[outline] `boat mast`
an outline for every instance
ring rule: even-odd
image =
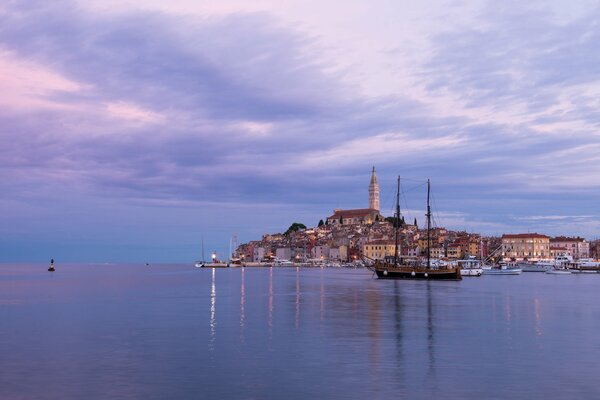
[[[202,235],[201,239],[202,255],[202,262],[206,261],[205,260],[204,244],[203,235]]]
[[[394,261],[394,265],[397,265],[398,253],[398,231],[400,223],[399,224],[400,212],[399,196],[400,180],[400,176],[398,176],[397,181],[397,187],[396,206],[396,210],[394,223],[395,233],[395,246]]]
[[[426,213],[427,219],[427,267],[429,270],[430,266],[430,251],[431,241],[430,239],[431,221],[430,196],[430,181],[428,178],[427,185],[427,215]]]

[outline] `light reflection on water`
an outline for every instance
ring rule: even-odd
[[[42,266],[0,266],[0,398],[284,398],[462,398],[466,399],[599,398],[600,388],[594,379],[598,370],[600,311],[597,292],[600,276],[560,276],[530,274],[514,277],[487,276],[455,282],[422,282],[375,280],[367,270],[279,268],[200,269],[186,266],[63,266],[50,276]]]

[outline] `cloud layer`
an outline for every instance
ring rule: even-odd
[[[44,243],[52,231],[59,242],[105,249],[126,239],[133,251],[119,253],[118,259],[162,258],[160,248],[171,249],[163,259],[189,260],[202,232],[220,249],[234,231],[245,241],[271,230],[283,230],[297,218],[310,226],[336,207],[365,207],[370,167],[376,164],[382,186],[384,213],[390,210],[395,175],[433,181],[442,224],[492,234],[530,230],[595,237],[599,231],[600,156],[598,56],[600,9],[593,5],[567,18],[541,4],[499,8],[487,2],[474,9],[453,1],[447,11],[464,18],[444,27],[425,24],[413,32],[392,26],[384,41],[376,26],[360,26],[361,32],[383,41],[356,42],[357,54],[343,53],[344,67],[331,61],[351,44],[332,48],[331,32],[315,24],[291,24],[284,11],[270,12],[268,4],[257,10],[236,10],[235,1],[225,11],[177,13],[162,9],[98,10],[77,2],[11,2],[0,8],[0,172],[4,229],[0,233],[7,247],[23,249],[23,243]],[[42,250],[32,256],[13,250],[7,259],[47,258]],[[409,64],[398,59],[413,50],[417,35],[422,46]],[[97,260],[103,253],[90,250],[80,257]],[[393,15],[402,15],[402,5],[387,5]],[[408,206],[416,209],[423,199],[416,193]],[[373,59],[360,59],[367,48]],[[313,21],[308,13],[293,17]],[[365,71],[372,89],[365,90]]]

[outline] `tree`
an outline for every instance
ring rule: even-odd
[[[304,224],[300,223],[294,222],[288,229],[285,233],[285,235],[289,235],[292,232],[296,232],[299,230],[306,230],[306,226]]]
[[[339,223],[341,224],[339,225],[343,225],[343,217],[340,217]]]
[[[324,223],[322,219],[321,219],[318,224],[318,227],[320,227],[324,225]]]
[[[418,225],[417,224],[417,220],[415,216],[414,222],[414,226],[417,227]]]

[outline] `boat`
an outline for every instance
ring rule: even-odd
[[[290,267],[294,266],[294,263],[292,261],[285,259],[283,259],[275,258],[273,262],[273,266],[282,267]]]
[[[50,272],[54,272],[55,270],[53,257],[50,261],[50,264],[48,270]]]
[[[600,273],[600,263],[588,258],[583,258],[572,262],[567,264],[567,269],[573,273],[584,273],[588,274],[593,273]]]
[[[457,262],[458,266],[460,266],[461,276],[481,276],[483,273],[483,269],[481,263],[481,261],[476,259],[476,258],[472,256],[467,259],[459,260]]]
[[[218,260],[216,252],[213,251],[211,258],[212,258],[212,262],[197,261],[194,265],[198,268],[228,268],[230,267],[230,263],[221,262]]]
[[[544,273],[548,274],[559,275],[564,275],[571,274],[571,271],[565,268],[551,268],[553,269],[549,269]]]
[[[396,209],[394,221],[395,239],[394,256],[393,261],[385,260],[376,260],[368,267],[376,274],[379,279],[409,279],[432,280],[462,280],[461,270],[459,266],[436,265],[432,265],[431,261],[430,246],[431,217],[430,196],[430,182],[428,178],[427,183],[427,238],[428,242],[426,263],[424,265],[418,260],[409,260],[398,256],[398,235],[400,216],[399,194],[400,190],[400,177],[398,177],[397,184]]]
[[[196,261],[195,263],[195,267],[200,268],[206,267],[205,266],[206,262],[204,260],[204,247],[203,236],[202,239],[201,243],[202,247],[202,260],[200,261]]]
[[[522,269],[514,265],[502,263],[497,266],[487,267],[489,268],[483,268],[483,275],[519,275],[523,272]]]

